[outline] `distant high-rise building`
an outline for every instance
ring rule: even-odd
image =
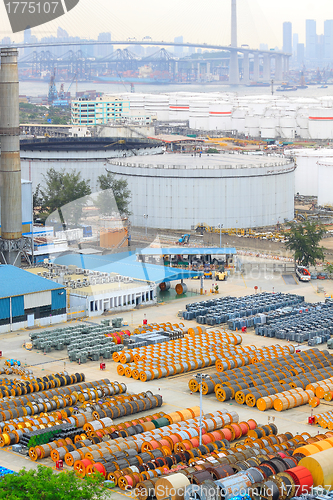
[[[24,32],[24,43],[30,43],[31,39],[31,28],[27,28]]]
[[[268,51],[268,44],[261,43],[259,47],[259,50],[264,51]]]
[[[314,20],[306,20],[306,53],[305,55],[307,60],[311,62],[315,62],[316,58],[317,33],[316,32],[316,21]]]
[[[297,62],[298,66],[303,67],[305,60],[305,45],[301,43],[298,43],[297,46]]]
[[[324,23],[324,58],[326,63],[331,63],[333,60],[333,20],[326,20]]]
[[[24,43],[27,44],[31,43],[31,30],[32,29],[28,28],[24,31]],[[24,49],[24,56],[28,56],[32,51],[33,50],[31,47],[27,47],[25,48]]]
[[[292,54],[293,52],[293,57],[296,61],[297,55],[297,46],[299,42],[299,35],[296,33],[294,33],[293,36],[293,47]]]
[[[290,22],[284,22],[283,25],[283,52],[292,54],[292,23]]]
[[[183,47],[181,46],[175,46],[174,49],[174,53],[176,57],[182,57],[183,55]],[[179,36],[174,38],[174,43],[183,43],[183,36]]]
[[[58,27],[57,32],[57,37],[60,38],[68,38],[69,36],[67,31],[60,27]]]
[[[325,45],[325,39],[324,35],[319,35],[317,36],[316,53],[316,62],[317,64],[321,63],[322,64],[324,59]]]
[[[105,57],[111,53],[113,52],[113,48],[111,44],[105,44],[101,45],[97,45],[97,55],[100,57]],[[98,41],[103,42],[111,42],[111,33],[107,32],[103,32],[105,33],[100,33],[98,36]]]

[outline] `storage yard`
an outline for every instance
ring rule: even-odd
[[[333,482],[333,282],[325,283],[325,287],[297,281],[282,257],[282,266],[242,272],[235,248],[222,249],[221,213],[226,228],[251,228],[279,224],[294,217],[294,162],[292,158],[233,155],[156,155],[164,151],[162,144],[143,140],[123,145],[90,140],[88,150],[66,141],[52,145],[34,141],[23,148],[26,166],[34,161],[35,184],[49,159],[64,161],[69,169],[85,163],[83,176],[91,176],[91,162],[97,162],[92,184],[108,160],[110,172],[127,178],[132,195],[133,222],[138,226],[154,228],[179,229],[220,224],[220,251],[201,248],[202,262],[213,261],[214,273],[171,268],[171,263],[182,255],[178,248],[129,255],[74,254],[61,256],[56,264],[46,261],[30,273],[13,267],[30,247],[21,239],[20,182],[14,182],[20,173],[19,132],[15,110],[18,103],[17,52],[10,49],[1,49],[1,98],[12,112],[1,116],[2,151],[1,166],[16,212],[6,202],[2,211],[1,257],[13,266],[0,266],[3,292],[0,305],[0,477],[28,468],[48,467],[59,473],[72,470],[81,481],[98,473],[109,490],[104,497],[128,496],[141,500],[286,500],[298,498],[328,500]],[[194,128],[231,126],[239,131],[274,138],[277,133],[290,139],[300,132],[320,138],[324,129],[317,119],[328,118],[327,101],[295,104],[277,99],[231,106],[231,99],[201,102],[179,95],[161,99],[164,119],[187,119]],[[330,161],[326,158],[318,167],[318,185],[330,180]],[[77,296],[75,305],[80,305],[82,315],[71,316],[71,295]],[[134,149],[143,158],[139,163],[122,158]],[[163,255],[167,255],[169,266],[156,265],[153,260],[163,263]],[[325,127],[325,137],[332,137],[333,129]],[[178,280],[174,296],[169,284]],[[178,241],[179,245],[190,239],[188,233]],[[155,112],[161,103],[154,100]],[[14,150],[15,162],[10,159]]]
[[[93,322],[77,321],[70,324],[6,334],[1,337],[2,354],[0,396],[0,464],[10,470],[31,469],[41,464],[60,470],[74,470],[79,479],[98,471],[104,476],[114,498],[124,494],[140,499],[178,498],[205,498],[208,493],[217,498],[231,499],[238,495],[241,487],[252,498],[288,499],[305,494],[322,485],[332,485],[330,460],[333,434],[333,352],[324,344],[312,347],[281,335],[299,320],[304,334],[310,338],[311,326],[310,318],[317,319],[314,334],[330,334],[331,300],[318,296],[311,284],[281,284],[280,279],[275,282],[275,292],[252,293],[254,280],[247,279],[248,290],[236,277],[221,285],[227,287],[223,295],[185,298],[165,304],[124,312],[121,319],[108,315]],[[200,381],[198,373],[202,376],[203,419],[200,426]],[[208,324],[213,316],[215,325]]]

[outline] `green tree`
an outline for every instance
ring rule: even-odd
[[[33,214],[34,222],[40,222],[44,223],[47,218],[49,214],[45,208],[44,207],[44,202],[42,194],[41,196],[41,191],[40,184],[38,184],[34,193],[33,194]]]
[[[91,194],[91,190],[88,181],[81,179],[81,173],[76,171],[66,172],[65,169],[58,171],[51,167],[44,176],[45,184],[45,189],[38,187],[35,193],[35,200],[41,201],[40,212],[49,215],[57,210],[63,225],[65,223],[61,208],[70,203],[75,201],[66,212],[66,217],[68,222],[77,223],[82,215],[82,210],[87,202],[87,196]]]
[[[307,221],[301,224],[293,222],[289,223],[290,230],[284,232],[286,240],[285,246],[294,253],[294,257],[296,264],[305,266],[314,265],[319,259],[320,261],[324,260],[323,248],[319,244],[327,230],[323,226],[319,225],[314,222]]]
[[[63,117],[59,116],[55,116],[52,120],[52,123],[55,125],[67,125],[68,123],[67,119]]]
[[[9,474],[0,479],[0,499],[9,500],[95,500],[107,498],[105,494],[106,490],[102,485],[103,477],[99,474],[84,480],[78,479],[73,471],[68,472],[54,473],[51,468],[45,467],[39,465],[37,470],[21,470],[17,475],[13,474]]]
[[[324,268],[324,270],[328,273],[330,278],[332,278],[333,274],[333,264],[329,262],[326,262]]]
[[[116,179],[114,175],[111,172],[107,171],[107,175],[103,174],[98,177],[98,181],[101,191],[112,190],[114,198],[110,194],[110,192],[100,193],[97,199],[96,204],[103,215],[110,215],[117,210],[121,216],[129,216],[131,213],[129,209],[129,205],[131,194],[130,190],[128,188],[128,184],[127,180],[121,179]]]

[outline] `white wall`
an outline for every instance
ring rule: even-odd
[[[318,161],[318,205],[323,206],[333,206],[333,192],[332,188],[333,184],[333,161],[328,161],[324,162],[322,161]]]
[[[297,167],[295,173],[295,193],[306,196],[318,196],[318,162],[323,161],[333,161],[333,149],[323,149],[311,150],[303,149],[301,150],[293,150],[291,153],[295,159]]]
[[[152,305],[156,303],[156,287],[143,286],[141,287],[133,287],[133,289],[121,289],[107,293],[85,296],[81,296],[77,294],[70,295],[70,306],[71,312],[80,311],[84,308],[86,310],[89,317],[94,317],[102,315],[105,310],[112,312],[122,311],[132,309],[137,305],[137,298],[140,305]],[[150,295],[151,290],[153,293],[153,300],[151,300]]]
[[[39,327],[48,326],[65,322],[67,321],[67,314],[58,315],[50,317],[35,319],[34,326]],[[0,325],[0,333],[9,333],[12,331],[17,331],[28,327],[28,321],[16,323],[5,325]]]

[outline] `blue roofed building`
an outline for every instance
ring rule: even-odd
[[[142,262],[138,259],[138,255],[132,252],[123,252],[118,254],[97,255],[64,254],[54,260],[54,265],[72,268],[74,274],[83,270],[88,270],[89,284],[83,286],[83,283],[71,282],[70,286],[74,288],[69,290],[70,298],[70,313],[83,310],[90,317],[98,316],[106,312],[117,312],[127,310],[135,307],[152,305],[157,302],[157,286],[162,283],[173,281],[180,281],[203,273],[193,272],[184,269],[174,268]]]
[[[67,320],[66,305],[66,289],[61,285],[52,281],[11,265],[0,265],[0,333],[5,333],[18,330],[24,328],[38,326],[46,326],[66,321]]]

